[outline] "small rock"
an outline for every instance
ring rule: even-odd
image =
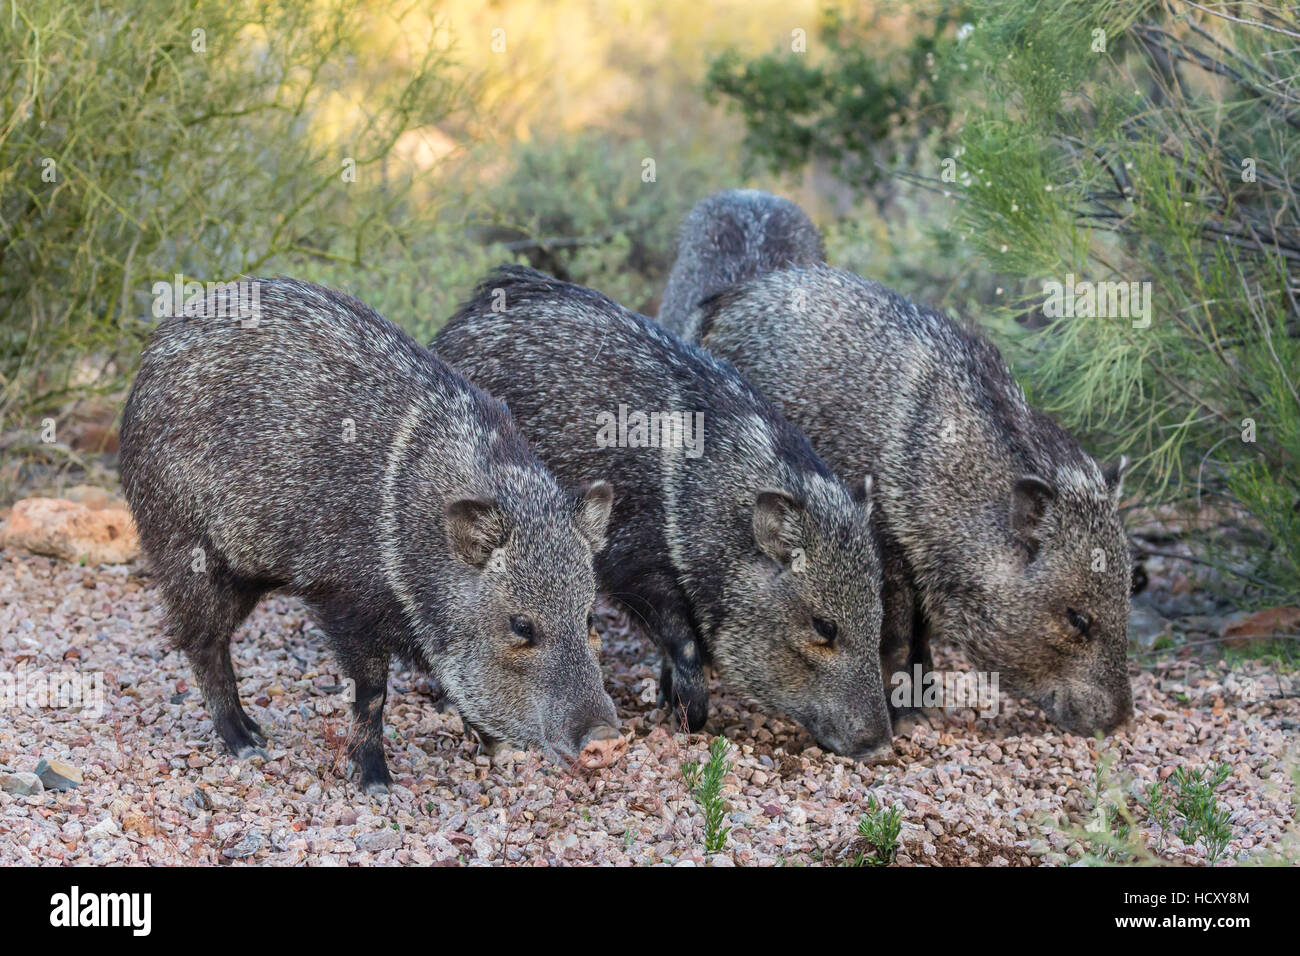
[[[1237,648],[1248,645],[1252,638],[1263,637],[1279,633],[1290,633],[1300,627],[1300,607],[1292,606],[1284,606],[1271,608],[1253,613],[1237,615],[1229,619],[1224,625],[1222,633],[1227,646]]]
[[[122,828],[127,831],[131,831],[143,836],[147,837],[156,835],[156,829],[149,817],[139,810],[131,810],[122,816]]]
[[[83,781],[82,772],[77,768],[69,764],[56,760],[51,761],[42,758],[37,765],[35,772],[46,789],[56,791],[62,791],[77,788]]]
[[[256,830],[250,830],[242,839],[232,845],[223,848],[222,856],[231,859],[243,859],[254,855],[262,845],[262,834]]]
[[[86,836],[87,840],[92,841],[110,838],[118,834],[119,832],[115,821],[109,816],[86,832]]]
[[[0,790],[20,796],[26,796],[41,793],[45,789],[40,778],[36,774],[24,772],[0,775]]]
[[[361,851],[376,852],[400,847],[402,842],[401,834],[394,830],[388,828],[361,834],[355,838],[357,849]]]
[[[1143,648],[1152,648],[1159,637],[1167,632],[1171,623],[1152,608],[1135,603],[1131,607],[1129,623],[1129,639]]]

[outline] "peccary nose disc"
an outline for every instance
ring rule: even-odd
[[[588,769],[596,769],[610,766],[618,760],[626,750],[627,742],[615,727],[601,724],[589,730],[582,738],[578,760],[581,766]]]

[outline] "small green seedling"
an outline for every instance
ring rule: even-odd
[[[1213,864],[1221,857],[1232,836],[1229,810],[1219,807],[1214,792],[1230,775],[1232,768],[1227,764],[1219,764],[1207,775],[1206,770],[1188,771],[1182,767],[1177,768],[1168,781],[1173,784],[1173,804],[1183,820],[1177,831],[1181,840],[1188,845],[1194,845],[1198,839],[1202,842],[1208,864]]]
[[[721,796],[722,781],[730,766],[727,756],[730,746],[726,737],[714,737],[709,749],[709,759],[702,767],[696,762],[682,763],[682,775],[688,789],[703,812],[705,825],[705,851],[711,853],[721,851],[731,830],[731,826],[723,826],[727,807]]]
[[[870,853],[865,849],[856,856],[855,865],[888,865],[893,863],[897,855],[903,808],[898,805],[888,808],[882,807],[875,796],[870,795],[867,804],[867,812],[859,821],[857,832],[871,847]]]

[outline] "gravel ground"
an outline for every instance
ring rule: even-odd
[[[1028,865],[1073,863],[1085,852],[1077,838],[1090,817],[1099,759],[1113,760],[1112,778],[1147,782],[1218,760],[1234,767],[1218,798],[1232,815],[1229,860],[1297,859],[1291,741],[1300,718],[1295,689],[1258,662],[1201,671],[1185,661],[1133,672],[1137,718],[1103,743],[1059,733],[1037,711],[1003,695],[1000,714],[988,721],[958,710],[896,742],[897,761],[870,768],[821,752],[799,728],[746,707],[714,685],[710,733],[725,733],[735,745],[724,789],[732,829],[724,852],[705,854],[702,815],[683,784],[681,762],[705,758],[709,736],[669,733],[655,704],[656,663],[646,644],[614,611],[603,615],[606,676],[631,746],[613,769],[578,774],[528,753],[492,762],[464,736],[454,712],[440,713],[422,676],[396,671],[386,712],[388,762],[397,784],[390,797],[366,798],[342,773],[341,755],[349,721],[334,665],[300,602],[279,596],[263,603],[238,634],[233,653],[246,709],[270,734],[269,761],[240,762],[221,750],[182,657],[164,649],[153,582],[138,565],[89,568],[0,550],[0,674],[103,673],[103,711],[12,706],[0,711],[0,773],[32,771],[42,757],[71,764],[85,775],[77,789],[20,796],[0,792],[0,864],[210,863],[335,864],[437,863],[767,865],[843,862],[856,855],[855,829],[869,795],[904,808],[900,865]],[[1171,834],[1164,839],[1165,859],[1200,863],[1203,855]],[[941,654],[939,667],[963,665]]]

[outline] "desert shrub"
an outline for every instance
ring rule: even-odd
[[[905,20],[909,37],[904,41],[881,29],[881,19],[898,13],[886,7],[874,7],[857,20],[832,7],[823,12],[811,50],[785,49],[747,61],[732,49],[713,60],[706,81],[707,95],[729,104],[744,118],[748,161],[778,172],[789,171],[815,159],[825,160],[844,180],[864,189],[878,185],[897,161],[911,162],[925,145],[950,133],[953,76],[936,68],[937,59],[954,42],[950,25],[961,21],[965,5],[941,2],[922,5]]]
[[[588,133],[520,144],[507,154],[507,172],[499,184],[487,190],[479,214],[484,224],[480,238],[501,243],[504,250],[525,257],[532,265],[559,277],[598,289],[631,309],[653,311],[675,257],[677,228],[692,204],[717,189],[738,184],[738,176],[726,160],[690,151],[684,144],[625,141],[604,134]]]
[[[428,237],[436,232],[437,205],[416,189],[418,168],[405,160],[412,139],[461,102],[430,21],[407,5],[382,1],[365,5],[299,0],[270,6],[241,0],[124,0],[114,5],[18,0],[0,18],[0,388],[0,421],[58,409],[80,392],[116,389],[131,368],[150,321],[153,283],[181,274],[190,279],[221,281],[247,274],[313,274],[417,313],[436,304],[407,290],[426,288]]]

